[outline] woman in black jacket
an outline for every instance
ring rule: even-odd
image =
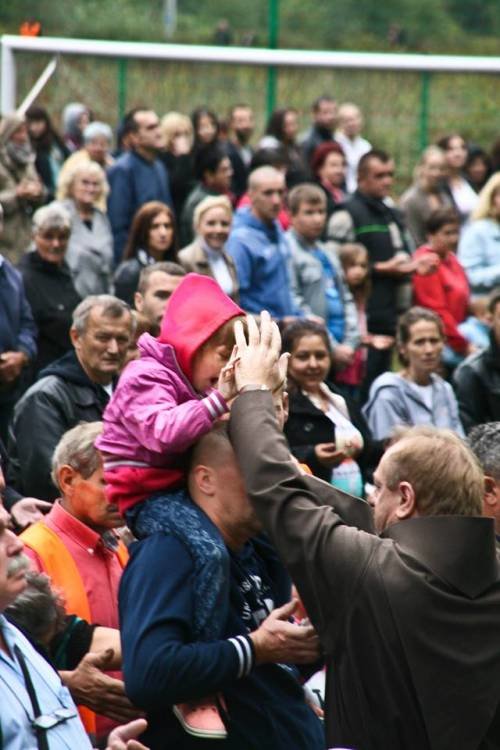
[[[24,255],[19,265],[19,270],[23,278],[26,295],[32,309],[33,316],[38,329],[37,347],[38,353],[33,365],[33,376],[37,374],[40,370],[72,349],[69,332],[72,322],[72,313],[81,300],[74,286],[70,270],[65,261],[65,256],[71,230],[71,217],[62,205],[54,202],[37,210],[33,218],[33,245],[30,251]]]
[[[370,477],[370,470],[376,462],[381,452],[373,442],[367,424],[358,409],[348,398],[344,398],[339,388],[326,381],[332,362],[331,346],[326,329],[322,326],[307,320],[298,320],[287,327],[283,333],[283,350],[290,352],[288,371],[289,416],[285,426],[285,432],[293,454],[310,468],[315,475],[352,494],[362,496],[364,480]]]
[[[136,213],[133,220],[124,254],[124,259],[115,272],[114,281],[115,295],[133,307],[134,301],[134,295],[137,290],[141,271],[147,266],[156,262],[169,261],[176,262],[178,245],[176,224],[173,212],[167,205],[159,201],[151,201],[144,204]]]

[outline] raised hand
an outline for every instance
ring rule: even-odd
[[[260,330],[252,316],[247,316],[248,342],[241,321],[235,322],[235,337],[237,348],[237,360],[235,364],[235,380],[238,391],[246,385],[265,385],[271,390],[275,390],[285,381],[288,358],[288,353],[280,356],[281,346],[281,338],[278,326],[271,319],[271,315],[266,311],[262,311],[260,318]]]

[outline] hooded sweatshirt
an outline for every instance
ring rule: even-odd
[[[191,383],[193,358],[202,345],[226,322],[242,314],[242,310],[224,293],[213,279],[196,274],[188,274],[172,295],[163,319],[158,340],[145,332],[138,341],[140,359],[131,362],[123,373],[103,416],[104,428],[95,445],[105,454],[104,466],[109,499],[119,504],[121,513],[158,491],[176,487],[183,483],[185,454],[188,448],[210,430],[215,420],[229,409],[221,394],[215,388],[206,394],[198,394]]]
[[[431,425],[452,430],[463,438],[464,432],[458,414],[458,406],[452,387],[438,375],[432,373],[430,387],[432,406],[431,409],[418,386],[396,373],[386,372],[378,377],[372,384],[368,401],[362,410],[375,440],[384,440],[390,437],[394,427],[403,425],[410,426]]]

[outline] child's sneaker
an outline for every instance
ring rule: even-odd
[[[211,696],[207,698],[174,705],[173,711],[185,730],[190,734],[201,738],[224,739],[227,737],[227,731],[221,717],[217,704],[218,702],[225,711],[225,705],[222,696],[218,694],[217,699]]]

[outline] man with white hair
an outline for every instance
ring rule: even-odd
[[[296,317],[300,317],[304,314],[294,303],[291,292],[291,254],[287,239],[277,220],[282,205],[285,192],[285,178],[281,172],[269,165],[258,168],[251,173],[249,179],[249,188],[250,206],[241,207],[235,215],[232,229],[226,248],[234,260],[240,285],[240,304],[246,311],[257,314],[263,309],[267,309],[275,319],[290,321]]]
[[[2,240],[2,254],[16,266],[29,244],[31,229],[31,216],[36,207],[42,204],[47,192],[35,168],[35,154],[31,146],[25,118],[14,113],[4,117],[0,122],[0,200],[5,216],[5,229]]]
[[[64,433],[82,421],[86,422],[100,420],[124,363],[135,322],[127,304],[111,295],[97,295],[88,297],[75,308],[70,333],[73,350],[57,360],[42,371],[40,379],[26,391],[16,406],[9,433],[9,481],[22,494],[48,500],[57,498],[57,491],[50,478],[51,459],[55,447]]]
[[[361,132],[363,125],[363,118],[360,108],[355,104],[347,102],[340,105],[338,112],[338,128],[335,133],[335,141],[340,144],[344,152],[347,162],[346,185],[348,193],[353,193],[357,186],[357,170],[359,161],[361,157],[372,149],[370,142],[361,136]]]
[[[29,748],[49,748],[53,750],[65,750],[69,747],[81,750],[91,750],[91,744],[84,730],[69,691],[62,683],[57,673],[33,647],[20,630],[6,620],[2,613],[26,587],[25,573],[29,563],[22,553],[23,543],[10,528],[9,515],[0,501],[0,728],[0,746],[9,750],[25,750]],[[3,477],[0,469],[0,492],[3,488]]]
[[[49,575],[53,586],[63,594],[67,613],[74,614],[88,622],[115,629],[119,629],[118,610],[118,587],[123,569],[128,559],[127,550],[113,530],[124,524],[116,506],[108,502],[105,493],[102,460],[94,442],[102,430],[102,422],[79,424],[65,434],[56,447],[52,462],[53,480],[61,495],[46,516],[23,532],[21,538],[34,569]],[[98,714],[85,711],[81,714],[87,730],[101,739],[108,734],[113,725],[101,712],[107,715],[107,705],[92,706]],[[120,694],[126,704],[122,682],[116,682],[111,693]]]

